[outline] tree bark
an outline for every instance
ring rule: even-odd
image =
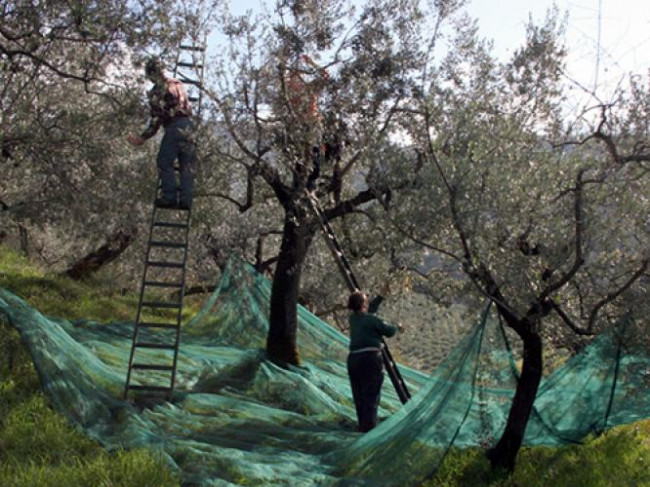
[[[542,376],[542,341],[538,332],[532,330],[536,328],[529,322],[521,323],[514,328],[523,341],[523,357],[522,372],[518,382],[505,429],[500,439],[494,447],[487,452],[492,468],[497,469],[504,469],[510,472],[514,470],[515,460],[522,443],[527,424],[530,416]]]
[[[302,268],[308,248],[313,238],[315,227],[310,224],[303,211],[298,211],[294,208],[285,210],[285,217],[282,242],[273,279],[270,303],[270,326],[267,341],[267,354],[269,359],[280,364],[299,365],[300,361],[297,346],[297,305],[298,301]]]
[[[184,296],[187,296],[199,294],[213,293],[217,289],[217,285],[199,285],[186,288],[184,292]],[[180,296],[180,292],[173,294],[176,296]]]
[[[106,243],[77,261],[69,269],[64,272],[65,275],[75,280],[80,280],[85,278],[97,271],[105,265],[117,259],[131,244],[134,240],[137,234],[137,228],[133,227],[127,232],[121,230],[108,237]]]
[[[21,224],[18,225],[19,230],[20,240],[20,246],[21,250],[26,257],[30,257],[29,248],[29,237],[27,229]]]

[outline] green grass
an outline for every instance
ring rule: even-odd
[[[635,424],[616,428],[596,437],[587,438],[583,444],[560,447],[526,447],[520,451],[514,473],[508,476],[501,472],[492,472],[483,451],[479,449],[451,450],[438,472],[429,482],[424,483],[424,487],[453,487],[458,486],[487,487],[541,487],[545,486],[562,487],[572,487],[576,486],[595,487],[626,486],[633,487],[650,486],[650,442],[647,437],[650,432],[650,419]]]
[[[41,389],[37,375],[28,353],[21,343],[17,332],[0,319],[0,486],[25,487],[52,486],[98,486],[107,487],[176,486],[181,485],[178,476],[159,454],[146,450],[108,452],[97,443],[69,424],[65,418],[52,409]],[[45,314],[71,319],[90,319],[98,321],[132,320],[137,306],[137,296],[130,295],[122,296],[120,291],[98,286],[96,282],[75,282],[64,277],[50,276],[24,258],[4,247],[0,247],[0,285],[20,296]]]
[[[167,466],[160,456],[146,450],[108,452],[95,442],[70,426],[65,419],[50,408],[42,394],[34,393],[14,403],[10,411],[4,416],[0,430],[0,486],[88,486],[92,485],[111,486],[174,486],[179,484],[177,477]],[[3,384],[2,397],[11,396],[11,384],[7,380]]]
[[[78,282],[64,276],[52,275],[41,269],[22,256],[3,246],[0,246],[0,286],[16,294],[46,315],[60,317],[72,320],[85,319],[103,322],[113,321],[134,320],[137,307],[138,296],[132,293],[124,293],[122,288],[112,283],[104,281],[97,277]],[[201,297],[194,299],[186,299],[184,303],[183,321],[197,312]],[[160,311],[156,316],[175,316],[173,312]],[[144,314],[143,319],[152,317]]]

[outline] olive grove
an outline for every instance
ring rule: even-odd
[[[18,245],[78,279],[89,274],[83,259],[108,250],[126,270],[125,284],[138,274],[141,254],[126,255],[126,249],[145,238],[137,230],[146,225],[153,198],[155,143],[137,151],[127,146],[124,135],[143,126],[147,115],[139,63],[149,54],[161,54],[170,68],[180,40],[214,27],[220,43],[207,59],[193,223],[192,278],[198,284],[215,283],[215,266],[223,266],[230,253],[238,254],[272,277],[268,358],[282,364],[299,364],[297,305],[307,294],[322,313],[336,309],[343,296],[343,284],[319,236],[319,224],[311,209],[310,194],[316,195],[368,290],[399,268],[426,277],[418,284],[439,302],[491,300],[523,348],[521,375],[503,435],[487,453],[494,467],[513,468],[543,372],[545,351],[554,347],[579,348],[580,337],[595,335],[629,315],[646,324],[649,310],[650,80],[647,73],[635,73],[609,94],[588,93],[565,76],[562,23],[555,9],[541,25],[529,24],[526,42],[506,62],[496,59],[460,0],[372,0],[367,2],[294,0],[273,2],[262,14],[231,15],[223,2],[115,1],[66,3],[0,2],[4,20],[0,28],[0,169],[0,239]],[[584,93],[587,104],[567,112],[569,88]],[[435,257],[433,266],[421,266],[424,253]]]

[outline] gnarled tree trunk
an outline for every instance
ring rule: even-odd
[[[105,265],[117,259],[131,244],[134,240],[137,234],[137,227],[132,227],[126,232],[121,230],[108,237],[105,243],[97,249],[75,262],[64,274],[73,279],[78,280],[85,278],[97,271]]]
[[[505,429],[500,439],[494,447],[488,451],[487,455],[493,468],[499,468],[513,471],[517,454],[521,446],[528,421],[533,410],[533,406],[542,376],[542,342],[539,333],[533,330],[537,328],[527,321],[518,323],[514,328],[523,341],[523,357],[522,372],[518,382]]]
[[[299,365],[299,356],[297,348],[297,308],[302,268],[309,246],[313,238],[316,228],[305,215],[304,210],[286,209],[283,231],[283,237],[274,275],[272,285],[270,308],[270,326],[267,341],[267,353],[270,360],[282,364]]]

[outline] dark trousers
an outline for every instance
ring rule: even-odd
[[[177,187],[174,169],[174,161],[178,158],[180,173],[180,203],[189,205],[191,201],[193,178],[193,166],[195,155],[195,148],[190,136],[192,129],[192,121],[188,118],[178,118],[165,128],[165,132],[159,150],[157,160],[157,166],[162,188],[162,198],[177,203]]]
[[[364,432],[369,431],[375,427],[377,423],[377,413],[380,400],[381,387],[384,379],[382,358],[380,353],[369,351],[370,352],[352,353],[348,355],[347,364],[349,376],[359,424],[359,431]]]

